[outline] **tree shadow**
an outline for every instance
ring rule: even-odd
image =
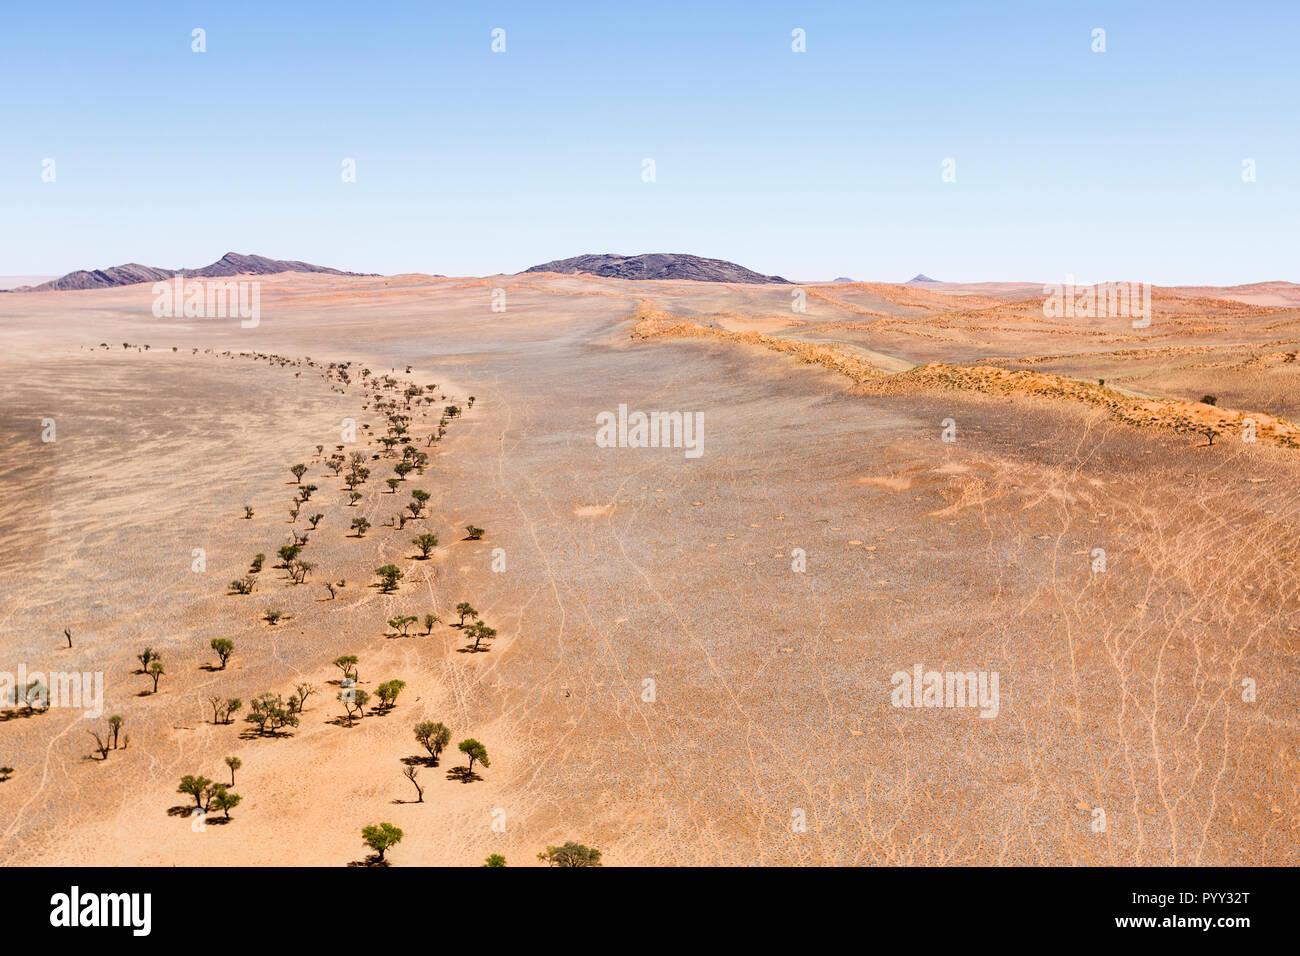
[[[447,771],[446,778],[450,780],[458,780],[463,783],[469,783],[483,779],[480,775],[466,767],[456,767]]]
[[[377,854],[373,854],[360,861],[352,861],[347,864],[348,867],[375,867],[386,868],[392,865],[389,860],[380,860]]]
[[[438,760],[427,754],[418,754],[400,758],[400,762],[409,766],[436,767],[439,765]]]

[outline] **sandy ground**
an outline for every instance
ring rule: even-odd
[[[94,720],[71,708],[0,714],[0,855],[8,864],[347,864],[365,858],[359,828],[385,819],[405,829],[393,864],[476,864],[495,851],[524,866],[547,844],[579,839],[616,864],[1297,863],[1300,733],[1292,687],[1297,670],[1300,451],[1290,444],[1300,317],[1286,283],[1250,291],[1158,290],[1150,330],[1115,321],[1045,320],[1033,289],[1013,284],[942,290],[855,283],[809,289],[806,312],[792,312],[790,288],[627,282],[572,276],[347,279],[288,275],[262,281],[262,321],[154,319],[148,288],[0,296],[0,669],[102,671],[107,713],[123,716],[130,746],[92,760]],[[410,431],[431,460],[393,496],[383,483],[394,463],[375,440],[388,425],[359,369],[435,389],[436,402],[414,405]],[[1001,691],[996,718],[969,708],[895,708],[891,675],[922,669],[997,672]],[[597,446],[596,415],[619,408],[704,413],[704,451]],[[207,697],[291,692],[301,680],[316,685],[298,727],[271,739],[244,722],[213,726]],[[333,658],[357,654],[363,689],[395,677],[408,682],[394,710],[342,725]],[[195,827],[175,786],[187,772],[225,780],[224,755],[240,756],[232,821]],[[302,511],[325,515],[303,555],[316,566],[302,586],[271,565],[290,534],[295,461],[319,489]],[[385,622],[398,614],[454,616],[468,600],[499,635],[479,654],[446,622],[396,638]],[[422,752],[410,728],[424,718],[450,725],[453,751],[420,772],[423,804],[401,769]],[[339,443],[379,458],[355,508],[324,460]],[[462,783],[455,743],[471,735],[488,746],[492,766]],[[430,491],[429,517],[389,527],[412,486]],[[252,595],[227,593],[258,551],[269,556]],[[150,644],[167,666],[156,695],[134,656]],[[392,561],[407,575],[392,595],[375,589],[373,569]],[[1274,417],[1265,441],[1237,440],[1245,414]],[[467,408],[441,441],[426,445],[443,405]],[[430,560],[419,560],[410,538],[426,528],[441,538]],[[236,642],[229,668],[215,670],[214,636]],[[373,527],[360,539],[348,527],[361,514]],[[482,541],[463,540],[468,523],[488,529]],[[493,290],[506,290],[507,311],[492,312]],[[359,423],[356,444],[344,442],[345,418]],[[56,441],[40,441],[45,418],[56,421]],[[348,582],[330,601],[324,581]],[[1195,428],[1220,427],[1213,446]]]

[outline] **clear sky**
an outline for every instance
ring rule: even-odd
[[[902,282],[920,271],[942,280],[1138,281],[1223,284],[1300,277],[1300,2],[693,3],[187,2],[13,2],[0,8],[0,274],[47,275],[132,261],[169,268],[202,266],[230,249],[361,271],[493,274],[587,252],[692,252],[803,281],[838,277]],[[191,53],[193,28],[206,29],[207,53]],[[492,29],[505,29],[506,53],[492,53]],[[806,53],[791,52],[793,29],[806,30]],[[341,181],[343,159],[356,160],[356,183]],[[1094,27],[1106,30],[1106,53],[1092,52]],[[55,159],[55,183],[41,182],[44,159]],[[1257,181],[1242,182],[1244,158],[1255,160]],[[643,159],[654,159],[656,182],[642,182]],[[942,181],[944,159],[955,160],[955,182]]]

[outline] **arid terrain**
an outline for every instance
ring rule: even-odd
[[[154,318],[150,285],[0,295],[0,670],[102,672],[105,715],[89,720],[77,708],[0,712],[0,860],[9,864],[345,865],[365,859],[360,827],[387,820],[406,831],[392,865],[478,865],[491,853],[532,866],[540,849],[572,839],[602,850],[604,864],[1300,864],[1300,426],[1300,286],[1279,282],[1231,288],[1155,288],[1149,328],[1122,318],[1046,318],[1038,284],[806,285],[801,312],[791,285],[629,280],[532,272],[476,279],[280,274],[261,278],[261,320]],[[620,409],[703,414],[702,450],[599,446],[597,416]],[[998,709],[895,707],[892,675],[915,669],[997,674]],[[226,755],[240,758],[231,819],[196,826],[176,785],[186,773],[227,780]],[[406,681],[394,708],[343,721],[338,656],[356,655],[361,689]],[[243,719],[260,692],[290,696],[302,681],[315,685],[296,726],[268,736]],[[428,462],[388,489],[401,454],[383,446],[394,413]],[[321,513],[302,555],[313,567],[296,585],[276,553]],[[411,731],[419,720],[444,721],[452,742],[434,767]],[[329,456],[360,452],[370,473],[354,505]],[[475,653],[454,608],[464,601],[498,632]],[[463,778],[462,739],[484,743],[491,762]],[[109,715],[121,715],[128,746],[96,753]],[[245,701],[232,723],[212,723],[211,695]],[[136,655],[150,645],[165,667],[156,694]],[[395,525],[416,487],[431,493],[424,516]],[[375,569],[392,562],[405,574],[391,594],[376,587]],[[258,552],[267,556],[250,595],[232,592]],[[236,646],[224,670],[209,644],[217,637]],[[318,486],[294,521],[289,506],[305,484]],[[424,531],[440,539],[426,560],[411,540]],[[387,623],[402,614],[421,618],[405,637]],[[402,773],[418,765],[423,803]],[[435,437],[446,405],[461,408]]]

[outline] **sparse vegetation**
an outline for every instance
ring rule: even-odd
[[[467,775],[472,775],[475,762],[479,763],[485,768],[490,768],[489,756],[485,746],[472,737],[458,743],[458,749],[468,757],[469,763],[467,770]]]
[[[539,853],[538,858],[551,866],[562,867],[594,867],[601,866],[601,851],[569,840],[562,847],[548,846],[545,851]]]
[[[159,653],[151,647],[146,647],[136,655],[141,667],[137,673],[146,674],[149,664],[159,658]]]
[[[404,576],[404,572],[394,564],[388,564],[375,569],[375,574],[380,578],[381,590],[384,593],[390,593],[398,588],[398,583]]]
[[[385,862],[385,853],[403,839],[403,831],[389,823],[385,822],[375,825],[369,825],[363,828],[362,837],[367,846],[376,852],[378,864]]]
[[[438,538],[436,534],[428,533],[423,533],[412,539],[412,543],[419,547],[421,559],[427,559],[430,553],[438,544]]]
[[[210,642],[210,647],[217,654],[220,661],[220,669],[224,670],[234,650],[234,642],[225,638],[213,638]]]
[[[496,636],[496,630],[488,626],[483,621],[475,621],[467,630],[467,634],[474,642],[473,649],[476,653],[480,648],[480,643],[485,640],[489,640]]]
[[[388,620],[387,624],[404,637],[408,636],[409,627],[418,621],[417,616],[398,616]]]
[[[217,784],[215,788],[215,792],[210,803],[210,808],[222,811],[225,818],[230,819],[230,810],[234,808],[241,802],[242,798],[239,794],[229,791],[225,785]]]
[[[201,775],[185,775],[181,779],[176,792],[193,797],[197,809],[206,811],[216,791],[214,783],[211,779]]]
[[[267,692],[252,699],[249,706],[249,713],[245,716],[245,720],[256,725],[260,735],[277,735],[282,728],[299,726],[299,717],[285,703],[281,695]]]
[[[449,743],[451,738],[451,730],[440,722],[426,721],[415,724],[414,730],[415,739],[427,750],[434,765],[438,764],[442,752]]]
[[[332,662],[334,666],[338,667],[342,672],[344,680],[357,680],[357,672],[358,658],[354,655],[345,655],[337,658]]]
[[[408,506],[412,513],[413,517],[417,518],[421,517],[421,512],[431,497],[430,493],[421,489],[414,489],[411,493],[413,500]]]
[[[366,691],[353,687],[348,687],[338,693],[338,700],[343,703],[348,726],[352,726],[354,717],[364,717],[364,707],[369,703],[370,695]]]
[[[466,528],[468,540],[480,540],[485,533],[484,529],[470,524]]]
[[[417,802],[423,803],[423,789],[418,782],[417,778],[418,774],[418,768],[414,765],[407,765],[403,772],[405,777],[410,781],[417,791]]]
[[[394,679],[379,684],[375,692],[380,701],[381,708],[387,712],[393,708],[400,693],[406,685],[405,681]]]

